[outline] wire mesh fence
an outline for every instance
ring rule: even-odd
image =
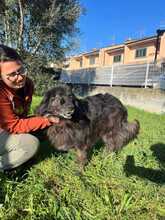
[[[159,83],[160,76],[163,72],[162,68],[159,66],[152,63],[151,63],[146,64],[126,65],[114,65],[110,67],[104,67],[90,68],[74,70],[63,70],[60,79],[62,82],[74,84],[86,84],[91,85],[89,84],[100,85],[107,85],[114,86],[112,85],[129,86],[142,86],[146,87],[149,86],[153,86],[158,83]]]

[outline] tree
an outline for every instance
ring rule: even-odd
[[[82,12],[82,8],[78,0],[11,0],[0,0],[0,42],[11,47],[16,48],[23,57],[30,65],[36,68],[36,66],[45,65],[49,62],[53,61],[54,62],[60,61],[64,56],[65,52],[69,50],[72,47],[73,43],[72,39],[78,31],[76,27],[76,22]]]

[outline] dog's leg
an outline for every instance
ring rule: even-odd
[[[108,133],[106,133],[106,134],[102,136],[102,140],[104,141],[106,147],[106,151],[108,152],[111,151],[109,152],[113,151],[114,151],[115,147],[115,145],[114,141],[112,137],[112,131]]]
[[[63,144],[65,145],[55,146],[54,146],[56,150],[63,152],[68,152],[70,148],[69,149],[68,145],[67,145]]]
[[[76,151],[77,161],[79,165],[81,170],[83,170],[84,166],[87,164],[88,160],[88,152],[87,151],[88,147],[86,146],[82,147],[84,148],[76,148]]]

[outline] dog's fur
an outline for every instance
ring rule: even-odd
[[[119,100],[115,97],[109,94],[100,94],[92,96],[82,99],[78,99],[72,92],[71,87],[64,85],[66,86],[58,86],[48,91],[45,95],[40,105],[37,109],[37,114],[42,116],[47,115],[53,115],[61,118],[60,123],[52,126],[46,129],[47,135],[49,140],[54,147],[58,150],[63,151],[67,151],[71,148],[75,148],[78,153],[78,158],[81,162],[85,162],[87,158],[87,153],[91,146],[95,144],[97,140],[102,139],[105,143],[108,151],[116,151],[120,149],[136,137],[139,131],[139,122],[136,120],[131,123],[127,122],[127,110]]]

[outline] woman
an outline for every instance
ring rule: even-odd
[[[27,117],[31,102],[34,89],[32,81],[27,76],[27,72],[24,66],[21,58],[17,52],[13,49],[3,45],[0,45],[0,170],[9,170],[19,166],[28,160],[35,155],[38,149],[39,145],[39,140],[34,136],[30,133],[43,129],[55,123],[59,123],[59,119],[55,117]]]

